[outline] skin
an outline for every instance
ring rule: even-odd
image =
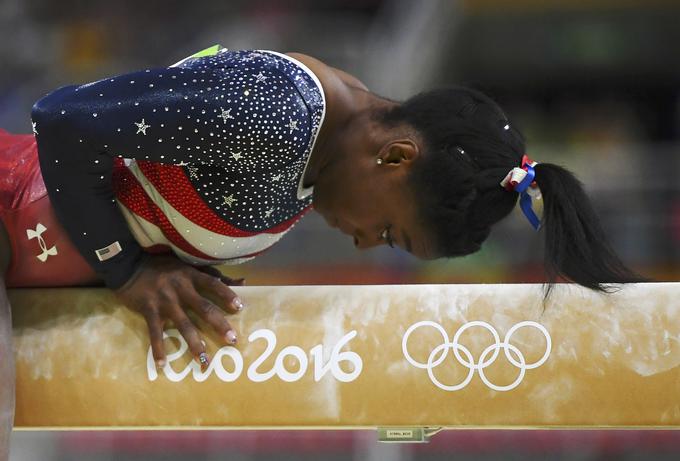
[[[422,141],[417,132],[407,125],[385,127],[370,117],[375,111],[392,107],[395,103],[373,94],[359,80],[343,71],[333,68],[312,57],[297,53],[287,53],[309,67],[320,80],[326,97],[326,116],[310,159],[304,180],[305,187],[314,186],[313,206],[330,225],[352,237],[357,248],[364,249],[386,244],[400,247],[420,258],[429,259],[435,257],[428,243],[428,233],[418,218],[417,207],[408,183],[411,170],[422,154]],[[191,266],[172,255],[146,255],[134,275],[122,287],[113,291],[124,305],[142,315],[147,322],[153,356],[159,366],[164,366],[166,357],[161,336],[170,323],[180,331],[195,358],[205,369],[210,359],[194,318],[198,318],[216,332],[227,345],[237,345],[238,339],[225,314],[235,314],[245,306],[229,285],[243,285],[243,279],[232,280],[210,266]],[[10,369],[0,371],[0,376],[14,383],[13,362]],[[5,309],[9,316],[9,305],[5,298],[5,304],[0,304],[0,313]],[[0,242],[0,250],[9,248],[8,242]],[[10,408],[8,399],[0,404]]]

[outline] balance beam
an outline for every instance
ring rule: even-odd
[[[8,291],[14,314],[14,340],[17,368],[16,429],[172,428],[387,428],[386,438],[409,435],[398,427],[526,428],[531,427],[680,427],[680,283],[650,283],[629,286],[612,295],[601,295],[573,285],[558,285],[544,306],[541,285],[454,285],[234,287],[246,304],[246,310],[230,318],[241,340],[237,347],[225,346],[215,334],[207,333],[204,338],[213,361],[208,371],[203,374],[176,330],[166,330],[167,366],[158,372],[153,364],[145,320],[118,303],[112,293],[104,289],[17,289]]]

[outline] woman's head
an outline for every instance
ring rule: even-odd
[[[343,194],[323,194],[317,208],[331,224],[354,236],[358,247],[364,248],[384,243],[385,227],[399,246],[422,258],[463,256],[478,251],[494,224],[510,213],[517,203],[519,194],[501,187],[500,183],[512,168],[519,167],[526,151],[524,139],[495,102],[480,92],[465,88],[455,87],[421,93],[402,103],[378,104],[362,124],[371,128],[352,132],[364,133],[365,139],[348,136],[343,141],[349,143],[343,150],[351,153],[337,158],[324,179],[344,188]],[[545,204],[541,228],[546,240],[545,264],[551,282],[562,275],[589,288],[606,289],[605,283],[619,283],[639,280],[620,261],[608,245],[598,220],[580,183],[570,172],[556,165],[538,163],[535,180],[541,190]],[[319,192],[323,192],[328,184],[320,183]]]
[[[500,186],[500,182],[512,168],[519,165],[525,150],[523,137],[510,123],[500,107],[484,94],[465,88],[449,88],[420,94],[382,114],[382,120],[387,126],[403,123],[413,126],[422,138],[422,155],[418,162],[414,163],[409,180],[414,194],[417,198],[420,218],[431,231],[432,245],[439,256],[450,257],[466,255],[478,251],[490,232],[491,226],[510,213],[517,200],[517,194],[508,192]]]
[[[512,127],[499,107],[483,94],[464,88],[449,88],[422,93],[402,103],[387,102],[373,107],[359,124],[363,127],[370,126],[368,139],[342,138],[351,145],[339,150],[348,152],[336,158],[316,188],[320,196],[315,202],[316,208],[329,222],[354,237],[359,249],[387,243],[378,237],[384,228],[389,228],[387,233],[397,245],[422,258],[462,256],[477,251],[490,232],[490,226],[509,213],[517,202],[517,194],[509,194],[499,186],[500,181],[513,166],[518,166],[524,151],[524,142],[519,132]],[[341,194],[322,194],[327,189],[342,190]],[[334,177],[333,188],[327,186]],[[352,130],[353,135],[362,130]]]
[[[314,207],[330,225],[353,237],[356,246],[361,249],[387,244],[400,247],[423,259],[432,259],[440,255],[435,254],[430,233],[420,217],[419,202],[410,185],[411,170],[418,161],[422,151],[420,137],[413,127],[402,123],[388,126],[377,118],[375,104],[364,110],[349,123],[332,142],[333,153],[329,156],[314,183]],[[378,104],[382,109],[395,104],[381,99]]]

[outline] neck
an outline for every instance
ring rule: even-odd
[[[304,187],[309,187],[315,184],[321,171],[338,156],[342,155],[348,148],[371,141],[376,137],[375,123],[371,116],[374,111],[393,106],[395,103],[381,98],[366,90],[350,87],[347,96],[327,104],[327,113],[309,162],[304,181]]]

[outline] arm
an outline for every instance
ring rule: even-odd
[[[217,77],[203,66],[155,69],[115,77],[84,85],[62,87],[35,103],[32,113],[35,128],[42,174],[56,214],[71,239],[84,257],[111,289],[116,289],[129,280],[140,262],[142,254],[114,200],[111,178],[114,156],[172,164],[202,163],[229,166],[228,149],[238,142],[228,129],[241,102],[237,99],[214,101],[213,95],[223,93],[217,90]],[[230,113],[221,118],[223,110]],[[241,164],[233,169],[249,166]]]
[[[148,323],[154,359],[163,362],[163,320],[171,320],[187,341],[195,357],[200,358],[206,353],[198,332],[184,311],[187,306],[221,335],[228,344],[236,344],[236,337],[222,309],[234,313],[243,308],[240,299],[225,285],[232,282],[206,270],[190,267],[171,256],[141,257],[142,251],[131,234],[114,200],[111,177],[114,156],[172,164],[198,163],[218,166],[237,175],[284,169],[290,162],[294,151],[282,149],[280,157],[257,156],[258,146],[278,146],[297,139],[287,124],[298,112],[302,99],[295,85],[284,74],[266,82],[277,81],[278,100],[267,103],[275,106],[279,114],[263,132],[248,133],[247,128],[256,114],[266,117],[264,97],[270,91],[259,74],[240,53],[188,60],[180,66],[143,71],[105,79],[85,85],[62,87],[36,103],[32,113],[43,177],[56,214],[74,244],[125,305],[141,313]],[[201,290],[221,300],[215,303],[197,291]],[[242,155],[234,155],[235,151],[246,150]]]
[[[105,79],[89,84],[61,88],[37,102],[32,113],[35,128],[42,174],[56,214],[75,246],[110,288],[118,288],[130,279],[141,258],[141,252],[115,202],[110,178],[115,156],[171,164],[199,163],[228,170],[234,175],[253,174],[285,168],[291,161],[292,150],[281,149],[281,155],[273,158],[257,155],[259,145],[276,146],[297,140],[286,125],[297,112],[302,100],[293,83],[286,78],[271,78],[266,82],[261,81],[260,71],[251,67],[238,55],[189,60],[183,67],[160,68]],[[273,120],[258,122],[265,116],[268,105],[276,106],[279,115]],[[267,86],[276,79],[277,99],[265,102],[270,90]],[[268,128],[251,133],[247,128],[254,123],[269,123]]]
[[[204,89],[212,75],[203,69],[183,68],[168,68],[139,72],[107,79],[85,85],[63,87],[36,102],[32,112],[42,173],[54,210],[67,233],[84,257],[127,306],[143,315],[148,325],[154,356],[159,361],[164,360],[162,326],[164,319],[171,319],[187,340],[195,357],[206,354],[198,332],[184,311],[185,306],[191,308],[232,345],[236,336],[221,310],[236,312],[240,303],[232,291],[212,275],[188,266],[171,256],[142,257],[142,252],[115,203],[111,179],[114,156],[166,163],[192,162],[225,164],[226,156],[213,153],[205,139],[214,139],[215,125],[224,121],[218,118],[220,104],[204,105]],[[202,290],[221,301],[214,303],[197,291]],[[109,247],[108,255],[98,250]]]
[[[162,103],[168,88],[158,84],[158,72],[138,72],[86,85],[63,87],[44,97],[34,105],[32,112],[42,174],[57,217],[83,256],[110,288],[119,288],[132,276],[141,261],[142,251],[129,230],[115,203],[111,180],[114,155],[163,162],[177,162],[189,160],[182,149],[167,156],[170,146],[158,141],[163,134],[160,124],[171,123]],[[168,101],[168,105],[174,105],[183,94],[179,92]]]

